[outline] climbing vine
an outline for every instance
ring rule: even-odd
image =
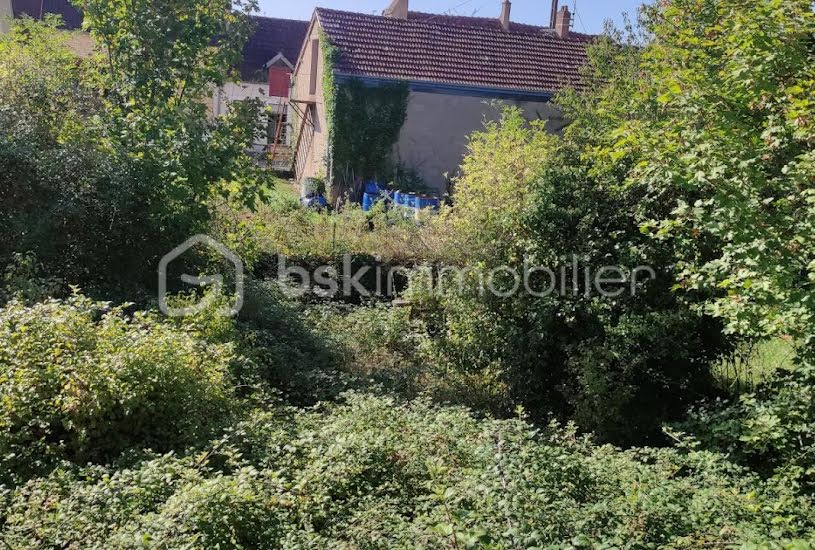
[[[335,78],[335,68],[336,64],[339,59],[340,52],[330,41],[324,31],[321,30],[319,36],[320,44],[320,48],[323,58],[323,88],[324,104],[326,112],[326,121],[329,147],[328,158],[330,164],[332,159],[333,139],[335,126],[334,121],[336,110],[336,102],[337,94]]]
[[[329,140],[328,163],[330,167],[329,176],[335,183],[346,187],[363,179],[380,178],[388,171],[392,164],[392,151],[406,118],[409,89],[406,82],[396,82],[372,87],[357,78],[339,83],[335,76],[335,67],[340,53],[323,32],[320,37],[323,55],[323,88]]]

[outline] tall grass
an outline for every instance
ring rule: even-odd
[[[791,370],[794,366],[796,351],[794,343],[787,339],[780,338],[740,347],[733,356],[725,359],[713,366],[713,374],[721,388],[732,393],[740,393],[753,391],[759,386],[769,381],[778,370]]]
[[[220,214],[218,231],[230,235],[226,239],[236,245],[239,251],[248,250],[264,255],[285,255],[293,261],[301,261],[308,264],[331,262],[345,254],[375,257],[381,261],[410,267],[420,263],[441,261],[446,257],[443,241],[436,229],[435,215],[424,212],[418,219],[395,210],[387,210],[380,204],[367,214],[357,205],[346,205],[341,212],[319,212],[302,208],[295,187],[289,183],[281,182],[272,191],[271,200],[253,212],[233,212],[225,210]]]

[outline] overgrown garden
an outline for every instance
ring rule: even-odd
[[[229,78],[250,22],[234,3],[185,0],[160,9],[152,1],[83,1],[87,26],[99,45],[99,56],[79,61],[53,23],[20,22],[0,43],[0,221],[0,315],[0,541],[9,548],[709,548],[809,548],[815,545],[815,423],[813,193],[815,186],[815,18],[810,1],[674,0],[643,10],[639,27],[609,33],[592,46],[586,86],[556,98],[573,123],[558,137],[512,110],[471,138],[451,206],[416,223],[378,209],[369,216],[354,208],[332,215],[306,211],[244,152],[256,137],[259,104],[240,105],[226,117],[209,120],[203,101],[209,89]],[[234,319],[217,314],[230,296],[215,296],[211,308],[182,320],[158,314],[153,280],[159,258],[190,235],[206,231],[240,253],[250,271],[244,308]],[[482,292],[477,270],[544,264],[557,273],[577,257],[585,267],[649,265],[657,273],[630,292],[609,298],[579,291],[503,297]],[[412,267],[397,304],[386,298],[337,302],[315,293],[296,294],[275,274],[278,255],[307,267],[335,261],[347,252],[360,261],[382,261]],[[762,376],[728,381],[722,365],[756,346],[770,351]],[[473,268],[441,293],[427,279],[444,265]],[[189,270],[219,267],[204,254],[184,266]],[[193,303],[199,296],[180,292],[175,303]],[[364,161],[355,149],[336,153]]]

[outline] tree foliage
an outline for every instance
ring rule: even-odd
[[[711,390],[709,362],[729,348],[718,322],[695,311],[671,290],[675,282],[672,250],[641,233],[637,215],[643,197],[638,190],[621,186],[623,171],[600,169],[592,158],[580,156],[585,143],[569,133],[562,138],[547,134],[542,124],[527,126],[518,111],[508,110],[500,123],[492,124],[471,139],[471,152],[456,183],[458,203],[443,223],[450,227],[450,243],[461,264],[471,266],[462,295],[454,281],[447,281],[448,292],[424,297],[432,314],[428,322],[438,336],[439,351],[457,368],[496,371],[514,391],[514,397],[536,415],[553,414],[578,420],[581,426],[608,440],[628,444],[645,439],[658,442],[662,421],[681,418],[688,405]],[[484,275],[498,269],[497,288],[510,290],[515,282],[505,269],[526,275],[526,283],[509,297],[484,290]],[[614,285],[600,285],[611,294],[599,292],[596,277],[606,267],[614,269],[602,277],[622,281]],[[638,267],[652,268],[656,277],[638,277]]]
[[[795,340],[801,366],[791,373],[782,372],[758,393],[739,396],[737,404],[706,407],[694,414],[693,430],[704,443],[729,452],[764,472],[783,473],[811,486],[813,400],[812,396],[813,280],[813,165],[815,86],[815,15],[808,0],[776,0],[758,3],[738,1],[674,0],[643,13],[647,39],[640,49],[607,42],[595,49],[594,82],[607,82],[595,93],[563,98],[576,122],[568,131],[586,144],[581,158],[594,160],[599,170],[622,169],[618,185],[642,196],[635,215],[644,233],[673,254],[677,265],[675,292],[705,313],[722,320],[728,333],[754,340],[783,336]]]
[[[612,164],[630,166],[625,183],[641,190],[646,200],[640,214],[644,231],[676,248],[681,271],[677,289],[691,293],[705,291],[717,294],[705,307],[708,313],[725,319],[731,332],[758,337],[786,335],[808,340],[813,334],[813,251],[810,238],[813,228],[813,162],[815,87],[815,14],[807,0],[776,0],[757,3],[737,1],[676,0],[649,14],[647,25],[655,37],[639,55],[638,75],[628,101],[614,107],[619,95],[607,91],[593,107],[608,114],[607,130],[586,153]],[[673,204],[669,213],[653,207],[667,196]]]
[[[86,27],[99,45],[98,72],[113,137],[136,164],[136,169],[164,182],[165,194],[160,198],[171,205],[202,204],[216,191],[228,196],[235,183],[240,185],[240,197],[250,201],[257,195],[260,173],[245,151],[265,129],[261,127],[260,104],[256,102],[238,103],[220,120],[209,120],[206,104],[214,89],[229,81],[241,59],[241,51],[253,28],[248,14],[257,7],[256,1],[208,1],[190,0],[161,4],[149,1],[101,1],[87,0],[82,3]]]
[[[235,105],[226,116],[211,119],[204,100],[213,87],[227,81],[249,30],[247,16],[229,10],[229,2],[196,2],[161,4],[151,2],[85,3],[85,22],[100,50],[88,59],[80,59],[70,50],[67,37],[56,29],[58,22],[53,18],[42,24],[27,19],[15,24],[10,34],[0,37],[0,192],[0,264],[7,265],[14,253],[34,252],[50,274],[89,287],[133,293],[132,287],[151,285],[159,258],[176,245],[205,228],[215,196],[252,206],[265,187],[268,177],[247,153],[258,132],[260,104],[251,102]]]
[[[684,396],[672,409],[677,413],[710,390],[707,365],[714,356],[727,350],[723,337],[758,338],[786,335],[803,342],[804,359],[812,333],[812,201],[813,35],[815,16],[810,2],[793,0],[754,3],[741,1],[677,0],[644,9],[641,30],[613,33],[591,46],[585,89],[561,94],[558,100],[572,122],[561,138],[543,136],[539,128],[525,127],[517,112],[473,138],[458,187],[458,202],[450,220],[457,257],[480,267],[544,265],[556,273],[575,256],[589,266],[652,266],[659,275],[632,298],[593,300],[579,293],[541,299],[450,298],[442,304],[441,326],[456,362],[517,373],[517,387],[537,394],[550,406],[561,394],[585,427],[615,432],[614,424],[641,432],[640,422],[629,415],[636,411],[652,419],[663,417],[674,396]]]

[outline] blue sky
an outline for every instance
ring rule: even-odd
[[[315,6],[367,13],[380,13],[389,4],[391,0],[260,0],[261,13],[268,16],[295,19],[309,20]],[[598,33],[603,30],[603,24],[606,19],[619,21],[623,12],[635,13],[636,9],[645,0],[560,0],[561,5],[568,4],[573,11],[576,3],[578,17],[575,22],[574,30],[579,32]],[[498,17],[501,7],[501,0],[410,0],[410,10],[438,13],[448,12],[463,15],[476,15],[486,17]],[[513,20],[520,22],[544,26],[548,25],[551,8],[551,0],[513,0]]]

